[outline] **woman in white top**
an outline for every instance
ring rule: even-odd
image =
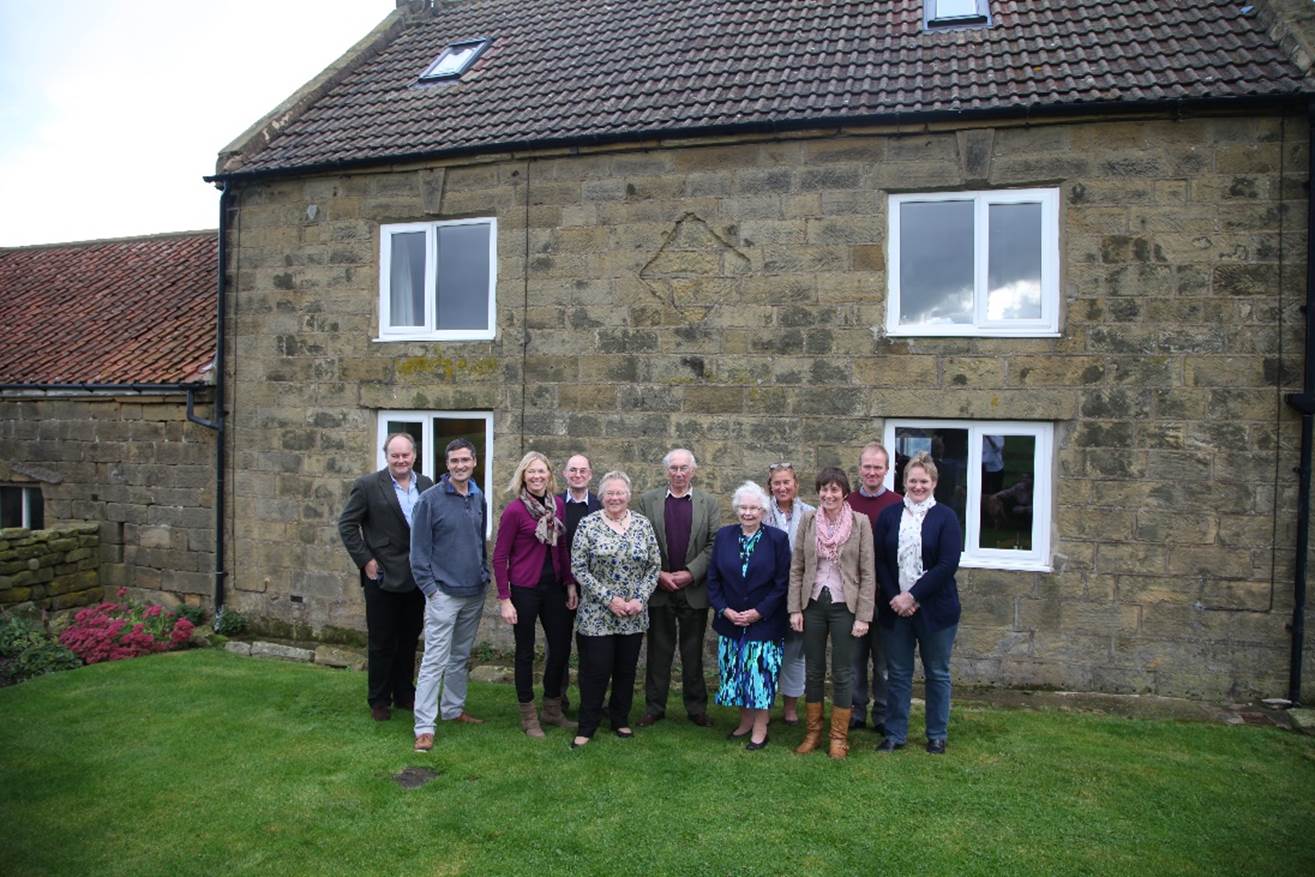
[[[815,507],[798,499],[798,477],[790,462],[778,462],[769,466],[769,489],[771,496],[767,513],[764,519],[765,523],[785,531],[793,549],[800,520],[806,513],[815,511]],[[784,654],[779,677],[779,689],[782,695],[784,711],[783,721],[789,725],[798,724],[798,699],[805,693],[805,665],[802,634],[787,628],[784,645]]]

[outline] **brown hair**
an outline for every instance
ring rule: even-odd
[[[821,488],[828,484],[834,483],[841,487],[843,493],[847,495],[851,492],[850,483],[846,473],[842,469],[835,467],[826,467],[819,472],[816,478],[815,489],[820,492]]]

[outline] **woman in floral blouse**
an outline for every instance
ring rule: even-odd
[[[574,749],[589,743],[601,720],[604,696],[610,681],[609,718],[613,732],[622,739],[634,736],[629,723],[640,646],[649,622],[647,602],[656,587],[661,563],[657,540],[649,520],[628,510],[631,495],[630,480],[623,472],[613,471],[603,476],[598,490],[604,508],[583,518],[576,531],[571,552],[571,569],[580,589],[576,628],[581,700],[578,733],[570,745]]]

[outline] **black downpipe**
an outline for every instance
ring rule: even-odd
[[[1297,534],[1294,579],[1294,603],[1291,625],[1291,647],[1288,700],[1295,706],[1300,704],[1304,638],[1304,619],[1306,608],[1310,518],[1312,446],[1315,442],[1315,234],[1310,232],[1315,229],[1315,148],[1309,151],[1307,198],[1306,302],[1303,309],[1305,320],[1304,373],[1302,393],[1286,395],[1286,402],[1301,414],[1301,438],[1298,477]],[[1315,147],[1315,100],[1307,104],[1308,143]]]
[[[213,427],[216,432],[215,461],[215,517],[213,601],[214,629],[218,632],[224,610],[225,582],[225,470],[226,342],[225,324],[227,244],[229,188],[225,181],[218,184],[220,190],[217,250],[216,307],[215,403],[213,409]]]

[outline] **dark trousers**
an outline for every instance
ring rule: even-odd
[[[826,669],[826,649],[828,636],[831,642],[832,707],[850,708],[852,704],[852,681],[854,648],[855,640],[851,633],[855,618],[843,601],[832,601],[830,591],[824,587],[818,598],[809,601],[804,610],[805,696],[807,703],[819,703],[823,700]]]
[[[541,625],[545,633],[546,651],[543,684],[544,697],[557,698],[561,696],[561,686],[569,656],[573,613],[566,608],[567,597],[565,587],[556,583],[541,583],[538,587],[528,588],[514,586],[510,588],[512,604],[517,614],[517,622],[513,629],[515,644],[514,675],[518,701],[525,704],[533,701],[533,668],[535,656],[536,623]]]
[[[642,633],[587,636],[577,634],[576,639],[579,658],[578,680],[580,695],[578,735],[592,738],[601,721],[604,698],[610,683],[611,693],[607,708],[610,723],[613,730],[629,726],[629,715],[633,701],[638,659],[643,637]]]
[[[423,626],[424,596],[418,588],[402,593],[383,590],[374,582],[367,582],[362,586],[366,606],[368,667],[367,682],[367,699],[370,706],[412,704],[415,694],[415,659],[418,641]]]
[[[871,688],[870,693],[872,706],[871,719],[874,727],[884,723],[887,709],[887,663],[880,625],[874,620],[866,636],[854,639],[853,688],[852,692],[853,708],[856,717],[861,720],[865,718],[869,699],[869,666],[871,670]]]
[[[670,685],[671,670],[676,647],[679,643],[682,664],[682,698],[687,715],[693,716],[706,714],[708,698],[703,666],[703,647],[709,612],[707,608],[696,609],[690,607],[683,591],[669,593],[668,605],[650,606],[645,690],[647,714],[657,716],[665,715]]]

